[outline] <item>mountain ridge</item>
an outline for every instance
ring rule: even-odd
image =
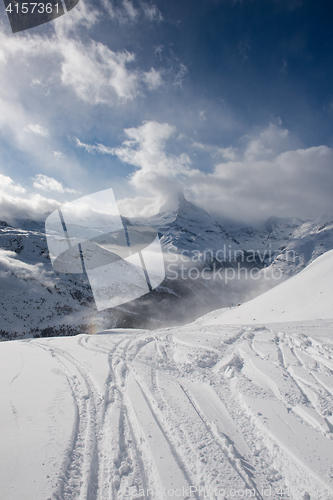
[[[173,207],[162,206],[159,213],[150,217],[130,219],[123,218],[124,224],[147,225],[158,230],[165,258],[166,279],[156,290],[132,302],[102,313],[97,312],[87,277],[83,275],[68,275],[56,273],[52,268],[49,258],[43,222],[29,219],[17,219],[11,222],[3,221],[0,225],[0,299],[2,310],[0,322],[0,332],[5,339],[22,337],[72,334],[121,326],[157,328],[166,324],[183,324],[211,310],[243,302],[277,284],[274,280],[261,282],[238,280],[228,283],[222,280],[229,265],[237,269],[238,261],[228,262],[228,256],[249,256],[251,251],[257,252],[256,260],[248,264],[248,268],[256,268],[262,273],[264,268],[268,275],[279,271],[283,279],[296,274],[320,255],[333,248],[333,218],[331,214],[325,214],[313,220],[303,221],[299,219],[271,217],[259,227],[225,227],[204,210],[180,196]],[[207,271],[205,275],[201,274],[198,279],[189,279],[187,274],[171,279],[179,265],[196,268]],[[175,253],[180,260],[175,265]],[[222,279],[212,279],[216,275]]]

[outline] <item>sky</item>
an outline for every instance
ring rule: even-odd
[[[42,219],[60,204],[112,186],[122,215],[145,216],[156,213],[162,204],[183,192],[188,199],[220,218],[248,221],[263,219],[273,215],[284,217],[313,217],[333,210],[333,39],[332,35],[333,3],[329,0],[80,0],[78,6],[52,22],[15,34],[11,32],[4,5],[0,5],[0,220],[22,213]]]

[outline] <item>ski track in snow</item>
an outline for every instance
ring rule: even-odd
[[[153,332],[124,330],[112,331],[93,336],[85,335],[67,338],[33,339],[28,344],[47,353],[58,362],[59,369],[67,379],[75,410],[71,442],[63,457],[63,469],[59,472],[58,487],[49,494],[53,500],[162,500],[166,498],[202,498],[215,500],[249,498],[264,499],[333,500],[333,341],[305,323],[303,329],[266,327],[206,326],[197,324],[175,329],[169,328]]]

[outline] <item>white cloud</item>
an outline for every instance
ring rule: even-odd
[[[205,172],[191,167],[191,160],[185,153],[178,156],[168,153],[168,142],[176,133],[175,126],[154,122],[145,122],[141,126],[124,130],[127,136],[121,147],[110,149],[110,154],[116,154],[122,161],[137,167],[130,179],[131,184],[142,194],[133,200],[124,199],[121,206],[129,213],[145,215],[151,211],[156,212],[158,205],[182,190],[191,199],[210,211],[214,211],[222,216],[247,220],[263,218],[273,215],[284,216],[305,216],[319,214],[332,209],[333,181],[332,177],[333,149],[325,146],[292,149],[291,145],[295,142],[287,130],[272,124],[255,135],[245,137],[240,141],[244,147],[219,148],[199,143],[193,145],[209,152],[215,164],[211,172]],[[149,193],[149,197],[144,204],[145,193]],[[155,201],[150,197],[153,193],[155,197]]]
[[[256,218],[262,218],[270,215],[289,216],[306,216],[319,214],[332,209],[332,201],[333,181],[332,176],[333,150],[325,146],[290,149],[293,140],[287,130],[272,124],[256,136],[243,138],[244,148],[230,148],[230,158],[225,154],[228,149],[224,151],[224,161],[216,164],[212,173],[195,172],[188,183],[186,188],[191,196],[202,204],[207,210],[213,210],[228,217],[247,219]]]
[[[87,152],[93,154],[95,153],[112,155],[116,153],[114,148],[110,148],[99,143],[96,143],[96,145],[92,145],[81,142],[78,138],[75,137],[73,138],[75,142],[77,147],[79,147],[83,149]]]
[[[25,189],[20,184],[16,184],[10,177],[0,174],[0,207],[1,219],[9,221],[18,217],[29,217],[39,219],[43,219],[46,212],[52,211],[59,207],[60,203],[55,200],[46,198],[38,194],[25,194]]]
[[[120,148],[108,148],[102,144],[92,145],[85,144],[76,139],[77,146],[83,148],[88,152],[92,154],[96,152],[118,156],[122,161],[138,168],[130,177],[130,183],[138,191],[144,193],[153,193],[157,198],[149,201],[148,205],[143,203],[144,198],[140,196],[132,200],[123,200],[122,206],[126,208],[126,213],[146,215],[150,210],[154,211],[169,198],[177,194],[181,188],[179,177],[190,174],[190,157],[184,153],[178,156],[166,153],[166,143],[176,134],[176,128],[168,124],[161,124],[150,120],[137,128],[125,129],[126,139]]]
[[[152,67],[149,72],[144,73],[143,78],[147,85],[150,90],[154,90],[160,86],[163,82],[161,75],[161,73],[157,71]]]
[[[49,131],[44,127],[38,124],[28,124],[24,129],[24,131],[32,132],[38,135],[40,135],[44,137],[48,137],[49,135]]]
[[[78,32],[78,29],[82,27],[89,29],[96,25],[102,16],[100,9],[93,8],[91,3],[85,2],[79,2],[73,10],[72,8],[70,15],[65,15],[57,18],[56,22],[51,25],[59,36],[67,36],[72,32],[75,36]]]
[[[63,85],[71,88],[79,98],[92,104],[104,103],[109,104],[114,101],[115,97],[126,99],[132,99],[139,93],[139,76],[136,70],[128,70],[127,65],[135,60],[134,54],[127,52],[114,52],[100,42],[91,41],[88,45],[84,45],[76,40],[67,40],[58,42],[62,53],[61,74],[61,81]]]
[[[3,280],[8,274],[11,278],[13,274],[22,279],[31,283],[31,279],[36,280],[41,283],[45,286],[54,286],[54,282],[52,276],[50,272],[45,270],[43,263],[31,264],[25,262],[17,258],[18,256],[15,252],[7,250],[0,249],[0,276]]]
[[[64,157],[65,159],[65,155],[60,151],[53,151],[53,156],[59,160],[63,159]]]
[[[178,156],[166,153],[166,142],[175,134],[176,130],[173,126],[150,121],[145,123],[137,128],[124,129],[128,138],[120,148],[115,148],[114,152],[122,161],[138,167],[138,170],[132,174],[131,181],[132,185],[138,189],[152,191],[159,194],[164,199],[175,191],[179,190],[177,176],[189,174],[191,161],[187,154],[182,154]]]
[[[2,174],[0,174],[0,190],[5,192],[8,194],[13,194],[24,193],[25,189],[19,184],[15,184],[13,180],[8,176],[6,176]]]
[[[151,197],[139,196],[132,198],[125,198],[116,201],[121,214],[126,217],[148,217],[152,215],[157,214],[163,202],[163,200],[157,196]]]
[[[292,139],[289,138],[289,131],[277,125],[271,123],[268,127],[255,136],[245,136],[246,146],[244,156],[247,160],[261,160],[276,156],[277,153],[285,150],[292,145]]]
[[[53,178],[47,176],[43,174],[39,174],[34,177],[33,187],[44,191],[53,191],[61,193],[75,193],[77,192],[73,189],[68,188],[64,188],[62,184],[60,182]]]
[[[103,6],[106,11],[111,19],[120,23],[124,24],[132,21],[133,22],[138,19],[139,15],[139,9],[135,8],[133,4],[130,0],[123,0],[119,6],[114,5],[114,2],[107,0],[102,0]]]
[[[111,19],[121,24],[134,23],[138,22],[142,18],[152,22],[159,22],[163,20],[163,16],[155,4],[149,3],[143,1],[137,2],[137,6],[130,0],[122,0],[122,2],[117,5],[113,2],[109,0],[102,0],[103,7],[106,11]]]
[[[141,2],[141,7],[144,13],[145,17],[151,21],[155,21],[159,22],[163,20],[163,17],[161,13],[155,4],[149,4],[146,2]]]
[[[209,153],[213,159],[219,160],[223,159],[224,160],[228,160],[235,161],[238,157],[238,149],[231,146],[224,148],[205,144],[195,141],[192,142],[192,147]]]
[[[138,10],[134,7],[133,3],[129,0],[123,0],[123,6],[130,20],[135,20],[138,16]]]
[[[187,68],[182,62],[179,67],[178,71],[175,75],[174,80],[174,85],[181,87],[182,87],[183,80],[185,76],[188,72]]]
[[[0,24],[0,69],[2,78],[0,83],[1,107],[0,128],[12,128],[14,133],[21,143],[29,143],[22,135],[22,130],[31,132],[40,137],[47,137],[49,133],[47,127],[39,125],[37,116],[32,117],[21,102],[25,102],[28,90],[40,99],[52,95],[60,83],[67,91],[68,101],[72,92],[77,99],[93,105],[98,104],[117,105],[121,101],[131,101],[146,89],[153,90],[162,84],[161,72],[153,68],[148,72],[144,72],[139,69],[135,59],[135,54],[125,50],[113,51],[101,42],[77,36],[76,30],[82,25],[90,28],[96,24],[100,15],[97,10],[87,8],[82,1],[69,15],[60,17],[52,26],[55,32],[47,37],[35,33],[25,32],[16,37],[6,35],[4,24]],[[127,0],[122,4],[128,15],[133,15],[134,6]],[[15,78],[19,71],[22,76],[20,79]],[[140,4],[142,8],[148,9],[146,4]],[[61,96],[66,99],[64,91]]]

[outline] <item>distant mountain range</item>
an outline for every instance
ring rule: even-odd
[[[1,307],[0,332],[3,339],[63,335],[99,331],[104,328],[121,327],[155,328],[167,324],[172,325],[185,323],[211,310],[244,302],[300,271],[320,255],[333,248],[333,214],[327,214],[313,220],[271,217],[261,225],[243,227],[238,224],[221,224],[205,211],[191,203],[180,194],[178,202],[174,207],[164,206],[157,215],[147,218],[133,219],[123,218],[124,225],[145,225],[155,228],[159,233],[165,257],[166,278],[156,290],[130,303],[102,312],[96,310],[89,282],[85,275],[70,275],[55,273],[49,259],[43,222],[26,219],[18,219],[12,222],[0,221],[0,303]],[[267,279],[273,275],[281,279]]]

